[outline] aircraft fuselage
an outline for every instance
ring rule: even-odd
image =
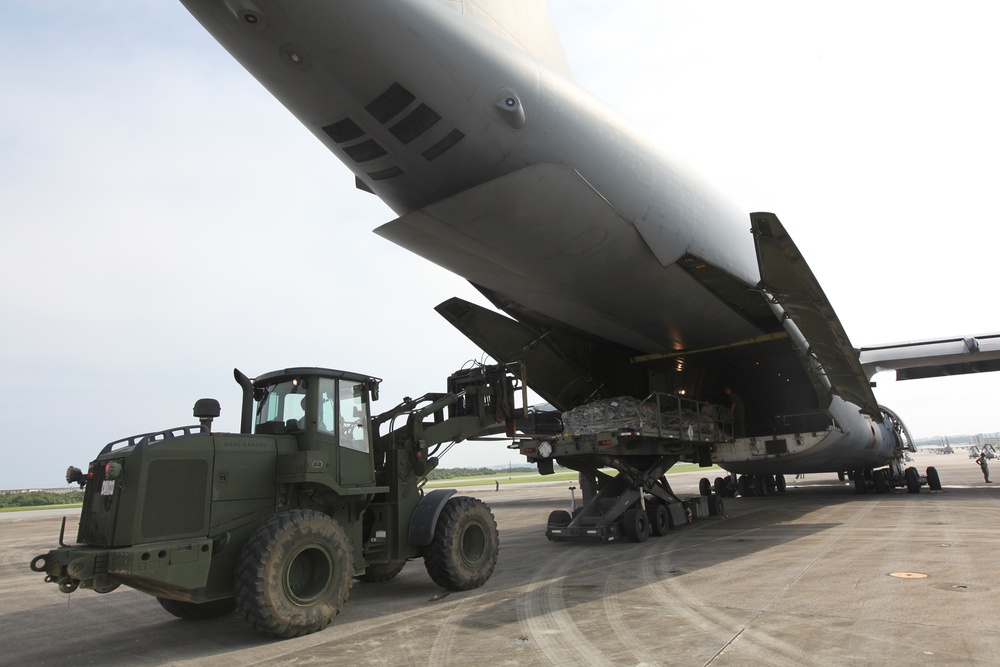
[[[446,3],[435,0],[344,0],[281,2],[262,0],[182,0],[183,4],[226,49],[354,173],[358,186],[375,194],[401,217],[376,230],[382,235],[465,278],[496,299],[640,354],[723,347],[780,328],[759,298],[768,326],[734,307],[761,279],[747,215],[674,154],[654,146],[608,107],[573,82],[561,56],[561,47],[549,37],[550,20],[543,2],[519,2],[516,26],[500,2]],[[748,362],[732,375],[743,380],[747,402],[768,413],[760,420],[804,406],[829,412],[837,428],[816,436],[800,436],[783,457],[758,454],[763,432],[730,447],[719,460],[732,471],[804,472],[881,465],[900,444],[889,422],[875,423],[853,405],[815,390],[802,367],[791,372],[799,388],[791,391]],[[702,392],[721,391],[727,371],[716,365],[699,375]],[[701,264],[714,268],[718,279],[698,280],[692,271]],[[798,366],[794,350],[786,344],[781,358]],[[490,7],[507,18],[490,22]]]

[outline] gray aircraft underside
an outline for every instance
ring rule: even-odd
[[[385,201],[399,216],[375,232],[472,282],[504,315],[453,298],[437,310],[498,361],[527,361],[531,387],[561,411],[595,398],[684,390],[695,399],[721,401],[724,386],[736,387],[747,406],[747,436],[720,448],[715,459],[732,472],[781,473],[853,470],[883,465],[908,442],[900,420],[877,405],[868,381],[876,369],[895,369],[901,378],[1000,369],[998,335],[957,338],[963,349],[946,340],[854,350],[813,275],[776,217],[770,214],[747,215],[673,154],[655,146],[606,106],[574,83],[544,0],[300,0],[294,3],[259,0],[181,0],[204,27],[355,174],[357,186]],[[780,434],[789,444],[785,453],[768,453],[764,443]]]

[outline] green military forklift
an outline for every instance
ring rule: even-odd
[[[422,491],[427,474],[437,465],[437,449],[502,425],[513,429],[517,393],[524,390],[519,369],[501,365],[467,368],[449,377],[447,391],[406,400],[385,414],[371,415],[381,379],[365,375],[321,368],[290,368],[250,378],[234,370],[243,395],[240,433],[212,432],[212,422],[221,412],[215,399],[200,399],[193,409],[199,424],[129,437],[107,444],[85,472],[71,466],[66,477],[86,490],[76,544],[65,544],[65,518],[59,539],[60,547],[34,558],[29,565],[66,594],[83,588],[106,594],[123,584],[154,596],[165,610],[185,620],[219,617],[237,610],[254,629],[273,637],[297,637],[324,629],[346,604],[353,581],[381,582],[395,577],[408,560],[422,558],[432,580],[448,590],[469,590],[482,586],[490,578],[498,558],[498,530],[490,508],[478,498],[455,496],[455,490]]]

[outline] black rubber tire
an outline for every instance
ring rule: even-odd
[[[737,490],[740,496],[745,498],[751,496],[751,487],[750,482],[746,475],[740,475],[737,482]]]
[[[699,482],[699,491],[702,496],[707,496],[711,495],[712,491],[712,485],[710,481],[706,478],[701,478]]]
[[[555,510],[550,513],[547,520],[547,528],[561,528],[567,526],[571,521],[583,508],[576,508],[572,516],[568,511],[562,510]],[[564,538],[551,534],[547,529],[546,534],[547,540],[555,542],[560,541]]]
[[[655,536],[663,536],[668,533],[670,526],[670,522],[669,513],[666,506],[659,501],[654,503],[647,503],[646,513],[649,521],[651,534]]]
[[[357,576],[356,579],[365,583],[379,583],[391,580],[398,575],[405,565],[407,561],[403,560],[369,565],[363,574]]]
[[[875,492],[878,494],[885,494],[889,492],[889,485],[885,470],[875,470],[873,473],[873,480]]]
[[[632,542],[644,542],[650,537],[650,522],[647,513],[640,508],[633,508],[626,511],[623,516],[622,530],[628,540]]]
[[[547,526],[563,527],[569,524],[572,520],[572,516],[568,511],[562,510],[555,510],[549,513],[547,521]]]
[[[495,519],[489,507],[480,500],[459,495],[448,500],[443,509],[437,522],[432,542],[424,550],[425,566],[432,580],[440,586],[450,590],[470,590],[482,586],[491,577],[497,561],[499,549],[499,537]]]
[[[928,467],[926,470],[926,475],[928,488],[933,491],[938,491],[942,490],[942,486],[939,474],[935,467]]]
[[[244,618],[254,629],[268,636],[284,638],[300,636],[321,630],[330,624],[346,603],[354,579],[353,546],[340,524],[332,518],[318,511],[293,509],[271,517],[254,532],[244,546],[236,566],[235,590],[237,607]]]
[[[904,474],[908,492],[912,494],[919,493],[920,489],[919,475],[917,469],[913,467],[909,467],[905,469]]]
[[[176,617],[184,620],[195,621],[204,620],[226,616],[233,612],[236,608],[235,598],[227,598],[201,603],[195,603],[156,597],[156,599],[165,610]]]
[[[853,478],[855,489],[858,494],[866,494],[868,490],[867,487],[867,480],[861,469],[854,472]]]
[[[722,497],[727,496],[727,487],[725,481],[722,477],[716,477],[713,483],[713,489],[716,494]]]
[[[761,474],[753,475],[752,484],[752,493],[756,496],[765,496],[768,491],[768,483],[767,476]]]
[[[780,474],[775,475],[775,488],[779,494],[785,493],[786,489],[786,481],[784,475]]]
[[[714,494],[708,498],[709,516],[724,516],[724,502],[722,496]]]

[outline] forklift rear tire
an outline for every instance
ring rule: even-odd
[[[355,578],[365,583],[379,583],[391,580],[398,575],[405,565],[406,560],[368,565],[364,573]]]
[[[478,499],[459,496],[448,500],[439,516],[431,544],[424,549],[425,566],[432,580],[440,586],[450,590],[470,590],[482,586],[490,577],[496,565],[499,548],[499,537],[494,516],[487,505]]]
[[[228,598],[201,603],[195,603],[156,597],[160,605],[169,613],[183,620],[197,621],[226,616],[236,610],[236,601],[232,598]]]
[[[352,545],[344,530],[336,520],[318,511],[293,509],[271,517],[254,532],[245,545],[237,562],[235,588],[237,608],[246,621],[259,632],[274,637],[287,638],[300,636],[321,630],[330,624],[346,603],[353,580],[354,570]]]

